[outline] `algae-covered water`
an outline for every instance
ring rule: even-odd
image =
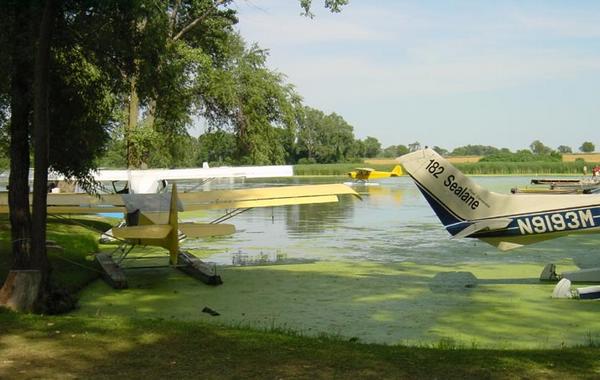
[[[482,242],[465,239],[452,241],[409,178],[402,177],[381,181],[379,186],[357,187],[363,201],[345,197],[337,204],[307,205],[252,210],[231,219],[239,232],[227,238],[185,242],[184,247],[216,265],[225,283],[217,287],[207,286],[170,268],[128,271],[130,290],[115,291],[99,280],[81,293],[79,314],[107,318],[123,315],[146,318],[198,320],[231,325],[287,329],[310,335],[328,334],[365,342],[416,344],[446,344],[482,347],[524,347],[531,348],[600,343],[600,302],[550,299],[554,284],[538,282],[539,274],[546,263],[555,262],[561,271],[600,265],[598,246],[600,235],[573,236],[546,242],[509,252],[501,252]],[[477,182],[495,191],[508,192],[510,188],[527,184],[530,177],[474,177]],[[340,178],[295,178],[281,181],[234,183],[215,187],[265,186],[307,183],[342,182]],[[182,214],[184,220],[212,220],[221,215],[216,212]],[[218,311],[219,317],[201,311],[206,307]],[[154,259],[155,263],[164,263],[165,259]]]

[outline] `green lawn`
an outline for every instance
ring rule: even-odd
[[[373,378],[507,379],[522,378],[598,378],[600,372],[599,349],[592,347],[551,350],[485,350],[456,348],[446,342],[430,347],[388,346],[348,342],[326,337],[306,338],[290,332],[262,331],[223,327],[196,323],[160,320],[107,319],[31,316],[24,316],[0,312],[0,378],[82,378],[89,379],[120,378],[128,379],[189,378],[258,378],[262,379],[299,378]]]

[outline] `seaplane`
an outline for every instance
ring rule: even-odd
[[[594,233],[600,232],[600,194],[503,194],[490,191],[479,185],[462,173],[432,149],[424,149],[401,156],[397,159],[422,193],[452,238],[475,238],[490,244],[503,251],[517,248],[530,244],[573,234]],[[548,264],[540,276],[541,280],[552,280],[567,279],[574,282],[600,282],[600,268],[585,269],[556,275],[553,264]]]
[[[214,268],[201,261],[191,254],[180,249],[179,242],[185,238],[200,238],[229,235],[235,233],[235,225],[222,223],[253,208],[337,202],[340,195],[353,195],[360,198],[354,190],[342,184],[289,186],[178,193],[176,184],[172,184],[170,192],[143,194],[112,194],[90,195],[83,193],[48,193],[47,198],[47,213],[63,220],[63,214],[125,213],[126,224],[112,228],[111,235],[121,243],[113,252],[96,254],[95,259],[104,271],[105,278],[109,284],[118,289],[128,287],[122,264],[135,246],[157,246],[166,249],[169,257],[169,265],[175,267],[209,284],[216,285],[222,283]],[[208,223],[180,223],[178,215],[180,211],[224,209],[226,213]],[[8,193],[0,193],[0,214],[9,212]]]
[[[401,176],[403,174],[401,165],[397,165],[390,171],[378,171],[368,167],[364,168],[356,168],[352,171],[348,172],[347,175],[354,181],[349,184],[367,184],[370,180]]]

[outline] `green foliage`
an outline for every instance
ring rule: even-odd
[[[110,83],[112,79],[108,78],[108,74],[86,58],[86,54],[78,48],[56,53],[52,68],[51,86],[49,99],[50,105],[50,160],[51,168],[68,176],[85,177],[94,166],[96,158],[102,154],[110,137],[109,129],[114,119],[116,104],[116,99],[112,94]]]
[[[518,162],[500,161],[484,161],[483,159],[476,163],[470,163],[456,164],[457,167],[466,174],[475,175],[517,175],[540,174],[566,174],[579,175],[583,173],[583,167],[586,163],[582,161],[571,162],[553,161],[522,161]]]
[[[465,145],[467,146],[458,147],[453,150],[450,154],[452,156],[486,156],[503,152],[508,154],[509,150],[507,149],[503,149],[501,150],[495,147],[490,146],[478,145]]]
[[[334,13],[341,12],[343,6],[348,4],[350,0],[324,0],[324,7]],[[315,15],[311,12],[312,0],[300,0],[300,5],[303,10],[302,14],[311,18]]]
[[[557,151],[562,154],[572,153],[572,151],[571,147],[563,145],[561,145],[557,147]]]
[[[530,148],[533,153],[537,155],[548,155],[552,153],[554,151],[549,147],[545,146],[541,141],[537,140],[535,140],[530,144]]]
[[[434,146],[432,149],[438,153],[439,155],[443,156],[447,156],[449,154],[448,150],[445,149],[438,146]]]
[[[369,136],[363,141],[364,147],[364,154],[360,156],[371,158],[375,157],[380,154],[381,150],[381,143],[374,137]]]
[[[235,163],[236,145],[236,138],[234,134],[221,130],[217,130],[218,131],[204,133],[198,137],[198,150],[197,154],[196,165],[199,166],[204,162],[208,162],[212,165],[218,165],[231,164]]]
[[[404,145],[391,145],[384,149],[382,153],[382,156],[388,158],[395,158],[405,154],[409,153],[409,148]]]
[[[297,158],[302,158],[313,159],[319,163],[325,163],[344,162],[356,157],[364,148],[360,143],[356,144],[352,127],[342,117],[334,113],[327,115],[320,111],[309,107],[304,107],[298,118],[298,122],[299,128],[297,146]]]
[[[248,48],[240,36],[231,34],[226,42],[229,44],[222,67],[216,68],[207,73],[198,94],[202,96],[202,115],[212,128],[224,128],[232,125],[235,132],[237,145],[235,158],[238,162],[248,164],[282,164],[291,160],[296,129],[296,108],[300,103],[300,99],[291,85],[285,83],[283,74],[270,70],[266,66],[267,52],[255,45]]]
[[[590,153],[595,151],[595,145],[591,142],[587,141],[583,143],[579,148],[580,151],[586,153]]]
[[[507,152],[493,154],[482,157],[478,162],[561,162],[562,158],[561,154],[557,152],[553,152],[549,154],[535,154],[531,151],[527,150],[520,150],[515,153]]]

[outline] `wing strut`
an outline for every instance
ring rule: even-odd
[[[232,218],[245,212],[252,209],[252,207],[248,208],[239,208],[228,211],[222,216],[210,222],[210,224],[214,224],[221,223]]]

